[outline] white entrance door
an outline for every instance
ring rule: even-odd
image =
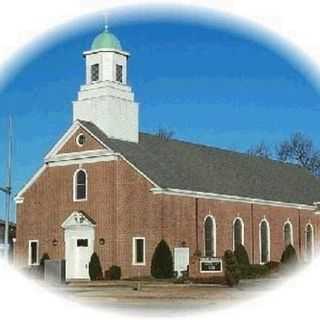
[[[187,271],[187,270],[189,263],[189,248],[183,247],[179,248],[174,248],[174,270],[177,271],[178,275],[178,277],[182,276],[182,271]]]
[[[92,248],[93,246],[90,239],[85,237],[87,235],[85,231],[80,238],[80,235],[68,237],[66,240],[66,259],[67,279],[89,279],[89,263],[91,256],[93,252]]]
[[[66,271],[66,279],[70,280],[73,279],[82,279],[89,280],[89,262],[94,249],[95,225],[90,221],[81,213],[75,212],[66,220],[62,226],[65,230],[65,249]]]

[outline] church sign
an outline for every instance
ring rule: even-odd
[[[221,272],[223,271],[222,264],[222,260],[221,258],[211,257],[206,257],[204,258],[200,258],[200,272]]]

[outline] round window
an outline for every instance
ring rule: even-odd
[[[78,135],[76,141],[79,146],[83,146],[85,142],[85,135],[81,133],[81,134]]]

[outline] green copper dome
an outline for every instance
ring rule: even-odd
[[[114,35],[106,30],[107,31],[104,31],[100,34],[96,36],[92,43],[91,48],[91,50],[107,49],[111,49],[122,50],[120,42]]]

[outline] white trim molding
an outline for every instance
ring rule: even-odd
[[[271,236],[270,225],[267,219],[265,218],[264,218],[260,221],[259,226],[259,262],[260,264],[264,264],[270,261],[271,257]],[[267,227],[267,251],[268,249],[267,261],[265,262],[262,261],[262,247],[261,230],[261,226],[263,222],[265,222]]]
[[[116,153],[112,153],[103,149],[101,150],[95,150],[79,152],[59,154],[51,158],[47,162],[48,166],[52,167],[57,166],[62,166],[75,165],[91,163],[103,162],[116,161],[120,157]]]
[[[245,225],[243,219],[239,216],[238,216],[234,218],[232,225],[232,229],[233,245],[233,252],[235,249],[235,224],[237,220],[240,221],[241,225],[241,243],[244,247],[244,231]]]
[[[207,215],[206,215],[203,221],[203,242],[204,246],[203,247],[204,249],[203,256],[206,256],[206,240],[205,225],[206,221],[210,218],[212,222],[212,251],[213,249],[212,256],[215,257],[216,255],[216,243],[217,239],[216,228],[216,220],[214,216],[210,214],[209,214]]]
[[[146,242],[145,237],[141,237],[137,236],[139,237],[133,237],[132,240],[132,265],[137,266],[145,266],[146,264]],[[143,262],[137,262],[136,249],[137,251],[136,242],[138,240],[143,240]]]
[[[222,194],[212,193],[187,190],[168,188],[154,188],[150,191],[155,194],[160,194],[176,196],[181,196],[197,198],[210,199],[223,201],[238,202],[252,204],[273,206],[280,207],[294,208],[296,209],[313,211],[317,208],[315,206],[303,204],[291,203],[254,198]]]
[[[29,240],[28,243],[28,265],[31,266],[36,266],[40,264],[39,253],[39,240]],[[36,251],[37,249],[36,256],[36,262],[34,263],[32,263],[32,243],[36,243]]]
[[[120,50],[111,48],[104,48],[100,49],[84,51],[83,54],[84,58],[87,54],[88,55],[100,52],[111,52],[118,53],[124,55],[128,57],[130,56],[130,53],[129,53],[125,51]]]

